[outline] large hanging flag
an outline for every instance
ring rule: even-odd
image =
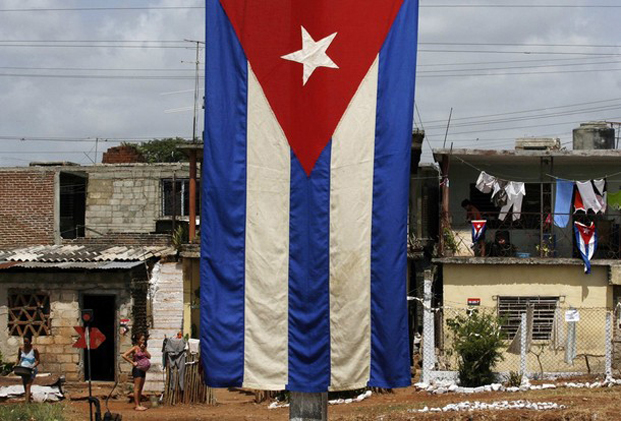
[[[240,386],[259,389],[286,389],[304,392],[356,389],[367,386],[390,388],[410,385],[406,290],[406,232],[417,35],[418,0],[316,0],[206,0],[206,110],[201,232],[201,346],[207,384],[216,387]]]
[[[579,250],[585,266],[585,273],[590,274],[591,270],[591,266],[590,262],[597,248],[597,233],[593,222],[588,226],[576,221],[574,224],[575,233],[577,246]]]

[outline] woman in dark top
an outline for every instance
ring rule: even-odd
[[[141,405],[142,392],[146,377],[146,373],[150,367],[150,360],[151,356],[147,349],[146,336],[143,334],[139,334],[133,339],[134,346],[123,354],[123,358],[133,366],[132,371],[132,376],[134,380],[134,398],[135,410],[140,411],[146,410],[147,408]]]

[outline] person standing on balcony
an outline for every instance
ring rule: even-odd
[[[466,220],[471,223],[473,221],[479,221],[483,219],[481,212],[471,203],[469,199],[464,199],[461,204],[462,208],[466,209]],[[483,233],[478,240],[476,244],[473,245],[474,251],[476,256],[486,256],[486,251],[485,234]]]

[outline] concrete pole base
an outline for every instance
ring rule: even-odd
[[[290,397],[290,421],[327,421],[328,396],[327,392],[321,393],[313,393],[291,392]]]

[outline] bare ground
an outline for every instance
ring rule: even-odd
[[[362,402],[345,405],[329,406],[329,419],[333,421],[347,421],[438,420],[456,421],[469,420],[539,420],[543,421],[566,420],[576,421],[609,420],[621,420],[621,387],[612,388],[602,389],[560,389],[537,391],[522,393],[488,393],[465,395],[450,394],[444,395],[432,395],[409,388],[396,390],[394,393],[376,394]],[[110,401],[110,411],[122,414],[124,420],[159,420],[163,421],[220,420],[240,421],[263,420],[288,421],[288,408],[268,409],[268,403],[255,404],[253,396],[219,389],[216,393],[218,401],[217,406],[195,405],[197,406],[183,405],[172,407],[156,407],[144,412],[136,412],[126,400]],[[553,402],[564,405],[567,409],[535,412],[531,410],[509,411],[487,411],[464,413],[419,414],[409,411],[426,407],[439,407],[452,403],[457,403],[465,400],[487,402],[506,400],[529,400],[535,402]],[[69,421],[88,420],[88,404],[84,401],[65,401]]]

